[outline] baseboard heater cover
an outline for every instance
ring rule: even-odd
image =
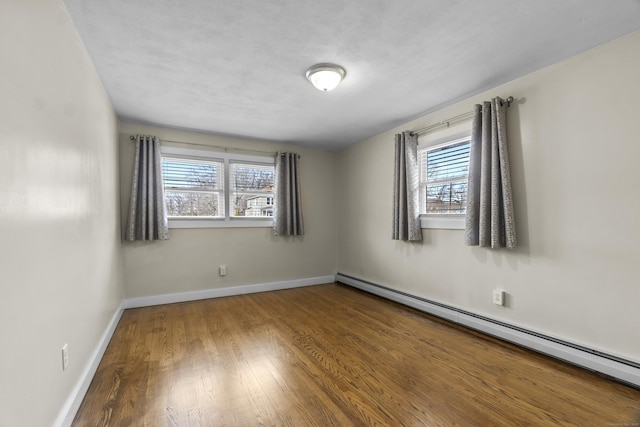
[[[432,301],[341,273],[336,273],[336,281],[402,304],[441,318],[524,347],[611,377],[636,388],[640,388],[640,364],[632,361],[522,328],[440,303]]]

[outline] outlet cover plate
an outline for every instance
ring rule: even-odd
[[[505,291],[500,289],[494,289],[493,292],[493,303],[497,305],[504,306],[505,295]]]
[[[63,372],[68,366],[69,361],[68,354],[68,343],[66,343],[62,348],[62,366]]]

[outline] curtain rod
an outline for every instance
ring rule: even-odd
[[[191,142],[177,141],[161,139],[161,141],[172,143],[182,144],[189,145],[205,147],[218,149],[227,152],[229,151],[246,152],[258,153],[271,155],[272,156],[278,154],[277,152],[266,151],[262,150],[250,149],[229,147],[212,145]],[[136,140],[136,136],[130,134],[130,140],[134,141]]]
[[[418,135],[426,133],[431,130],[439,127],[444,126],[449,127],[450,123],[468,118],[473,116],[474,112],[470,111],[471,112],[464,113],[425,127],[411,132],[412,135]],[[513,96],[509,96],[504,101],[508,108],[514,100]]]

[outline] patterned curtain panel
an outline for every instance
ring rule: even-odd
[[[468,245],[495,248],[504,247],[512,249],[516,247],[516,234],[506,133],[506,107],[502,99],[496,97],[483,105],[475,105],[471,139],[468,185],[468,201],[466,217],[465,243]]]
[[[419,196],[418,192],[419,182],[417,151],[417,136],[407,131],[395,135],[395,161],[393,207],[393,225],[392,236],[393,240],[416,241],[422,241],[422,235],[419,216]]]
[[[293,153],[277,153],[275,157],[275,188],[274,195],[275,199],[273,229],[273,234],[281,236],[304,235],[304,229],[300,195],[301,193],[300,186],[299,163],[300,155]]]
[[[130,206],[125,238],[129,241],[139,240],[143,241],[150,240],[168,240],[168,223],[165,209],[160,148],[160,141],[154,136],[136,136],[136,151],[131,191]]]

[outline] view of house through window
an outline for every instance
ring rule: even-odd
[[[273,216],[273,196],[274,174],[274,165],[269,165],[238,163],[231,163],[232,189],[232,216],[247,216],[256,217]]]
[[[469,163],[470,137],[465,137],[434,146],[423,148],[419,152],[420,186],[421,214],[462,214],[466,213],[467,197],[467,183]]]
[[[162,154],[162,167],[167,215],[170,218],[215,218],[242,217],[273,217],[273,205],[274,167],[273,163],[248,162],[226,158],[222,159],[166,154]]]

